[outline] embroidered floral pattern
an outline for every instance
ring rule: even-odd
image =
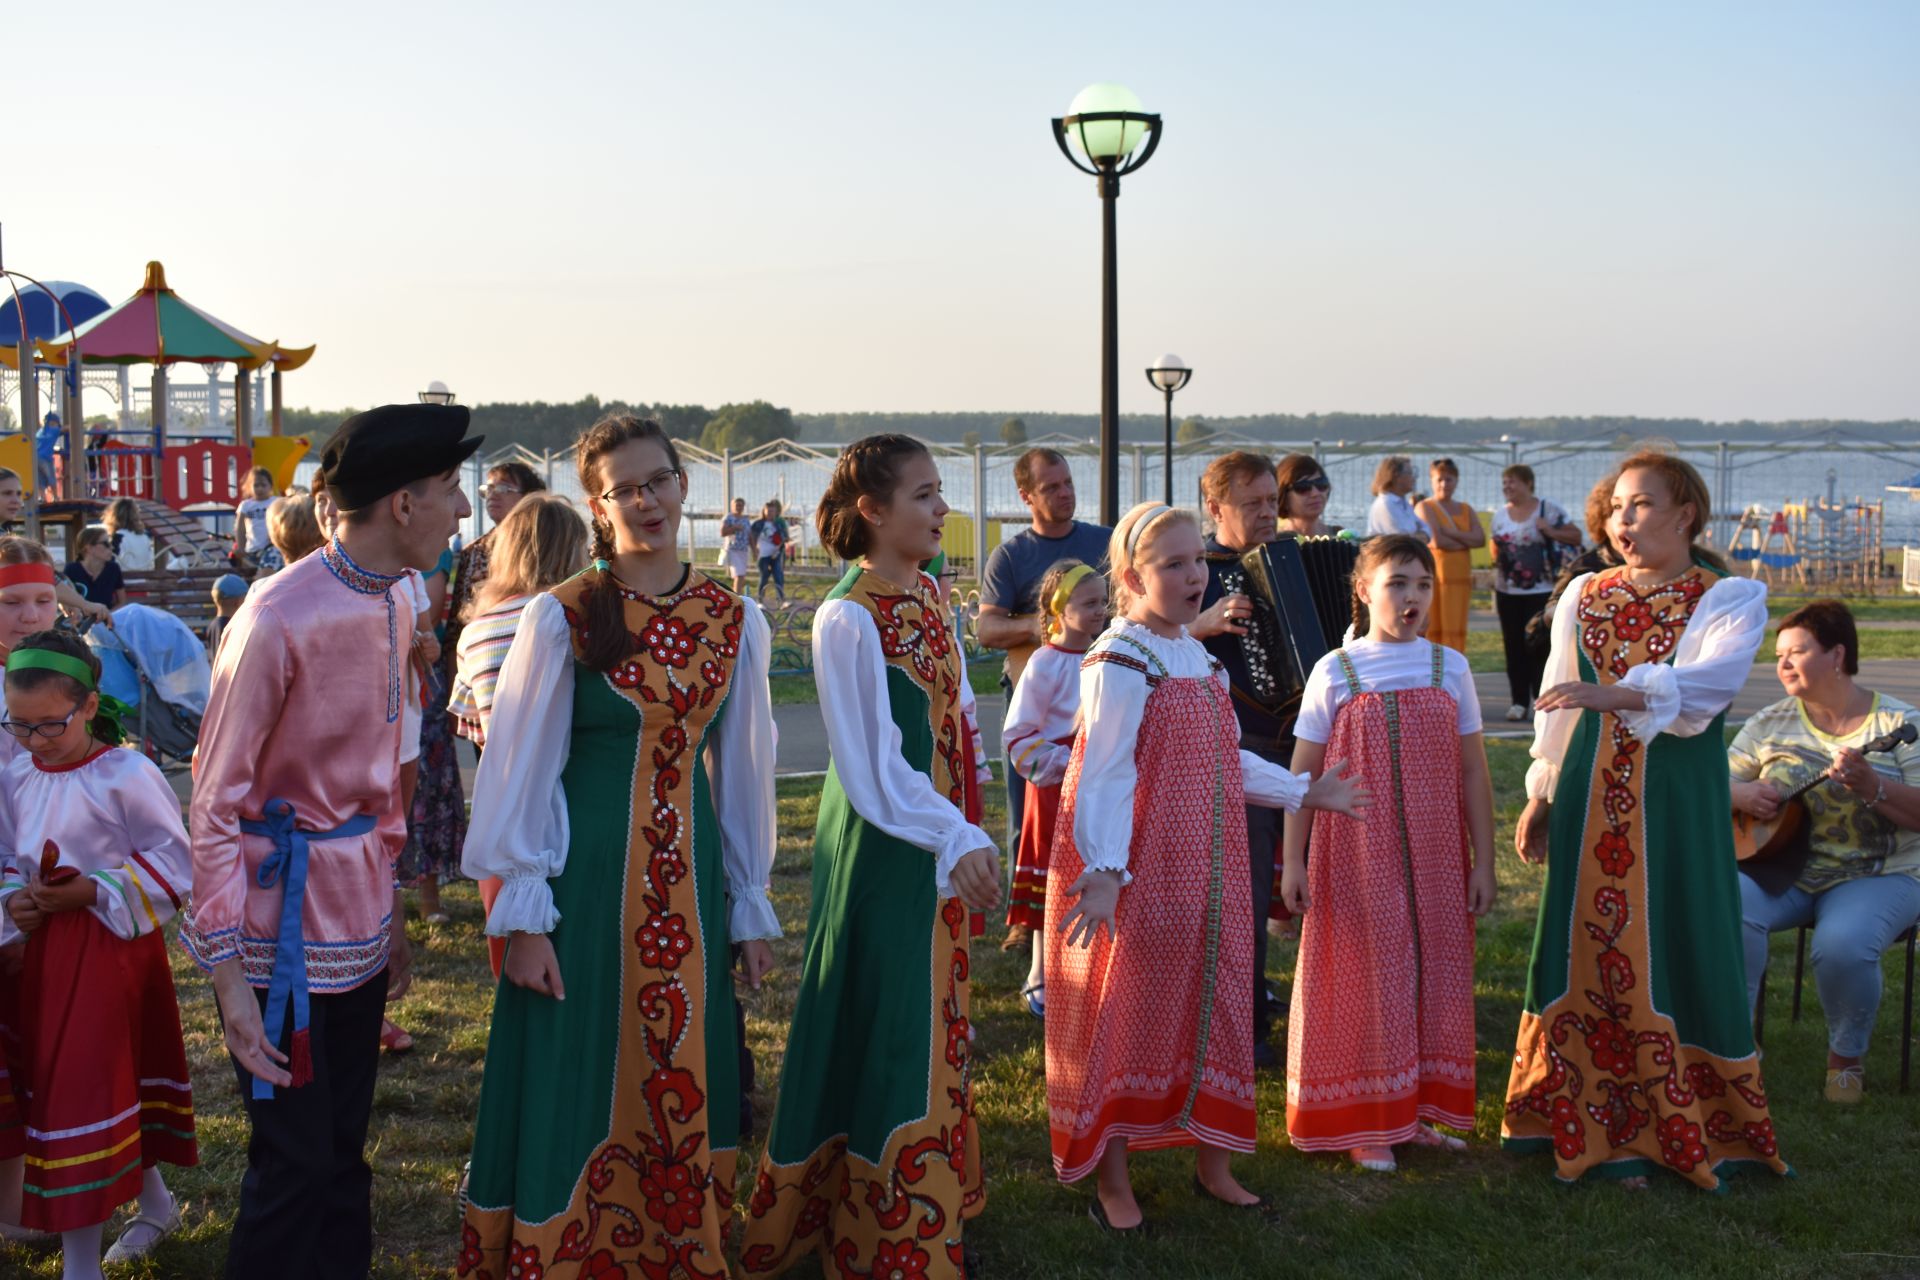
[[[1522,1090],[1520,1067],[1507,1106],[1510,1128],[1517,1130],[1516,1116],[1543,1122],[1560,1160],[1581,1169],[1594,1160],[1649,1154],[1675,1172],[1712,1183],[1711,1162],[1733,1154],[1773,1158],[1773,1135],[1758,1071],[1747,1060],[1732,1064],[1676,1039],[1672,1021],[1657,1010],[1641,987],[1633,957],[1645,953],[1646,874],[1641,813],[1645,747],[1615,714],[1598,715],[1594,766],[1599,804],[1588,818],[1588,854],[1577,883],[1588,897],[1574,924],[1573,959],[1589,970],[1572,974],[1573,989],[1538,1017],[1538,1040],[1524,1022],[1520,1056],[1540,1075]],[[1707,586],[1706,575],[1697,569],[1674,581],[1644,590],[1634,587],[1621,570],[1591,580],[1577,604],[1578,638],[1585,658],[1602,684],[1615,683],[1635,667],[1671,656]]]
[[[647,708],[645,792],[634,799],[641,817],[633,834],[638,898],[628,918],[640,917],[623,964],[642,1025],[643,1060],[621,1066],[638,1074],[637,1084],[622,1077],[614,1114],[628,1123],[590,1157],[574,1216],[539,1225],[540,1239],[558,1238],[544,1267],[579,1264],[565,1273],[600,1280],[684,1276],[696,1280],[720,1280],[728,1274],[721,1247],[732,1221],[731,1153],[723,1170],[709,1144],[707,1098],[699,1076],[678,1058],[689,1037],[703,1036],[702,966],[682,964],[701,949],[690,859],[692,770],[705,766],[691,757],[727,695],[738,650],[745,603],[703,574],[694,573],[688,587],[670,598],[655,600],[621,588],[630,627],[639,614],[634,657],[606,677],[622,695]],[[482,1243],[475,1236],[462,1251],[459,1275],[484,1280]],[[541,1267],[539,1250],[515,1242],[508,1254],[509,1277],[518,1260]],[[584,642],[582,611],[564,607],[577,646]]]

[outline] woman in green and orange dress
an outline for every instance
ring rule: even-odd
[[[749,1275],[777,1275],[811,1252],[829,1276],[898,1276],[950,1280],[965,1274],[963,1224],[984,1208],[978,1135],[972,1105],[968,909],[987,911],[999,896],[998,859],[990,837],[965,817],[966,781],[979,760],[967,723],[972,701],[959,646],[932,580],[918,566],[938,553],[945,512],[937,468],[924,446],[906,436],[880,435],[849,445],[815,511],[823,545],[855,564],[814,615],[812,650],[831,759],[816,826],[808,941],[773,1123],[750,1202],[740,1263]]]
[[[1779,1156],[1748,1015],[1723,726],[1726,709],[1750,673],[1767,621],[1765,585],[1730,575],[1693,545],[1709,517],[1709,492],[1691,465],[1668,455],[1646,452],[1624,462],[1611,503],[1608,533],[1626,563],[1572,582],[1556,614],[1517,843],[1523,860],[1548,863],[1503,1125],[1506,1146],[1553,1151],[1562,1181],[1595,1175],[1627,1179],[1637,1188],[1658,1167],[1715,1190],[1721,1174],[1748,1163],[1787,1173]]]
[[[480,1280],[539,1275],[551,1280],[618,1275],[725,1276],[739,1126],[739,1063],[730,949],[738,943],[746,980],[756,988],[772,961],[767,940],[780,932],[766,893],[775,840],[768,628],[757,607],[679,559],[677,536],[687,482],[672,443],[657,424],[617,414],[594,425],[577,448],[593,518],[595,565],[529,603],[500,674],[462,870],[504,881],[488,917],[488,933],[509,937],[487,1051],[458,1274]]]

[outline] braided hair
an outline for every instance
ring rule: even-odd
[[[815,521],[823,546],[844,561],[857,561],[871,549],[872,533],[857,504],[862,496],[884,505],[899,487],[901,470],[910,458],[929,455],[923,442],[905,434],[883,433],[862,438],[847,446],[838,459],[827,487],[815,508]]]
[[[611,523],[596,513],[591,516],[590,566],[581,601],[586,626],[581,642],[580,661],[593,671],[608,672],[628,660],[634,651],[634,638],[626,626],[622,594],[610,568],[615,549]],[[676,446],[659,422],[629,413],[614,412],[603,416],[585,431],[575,445],[578,474],[584,492],[597,497],[603,490],[602,462],[612,452],[633,441],[651,441],[662,447],[676,472],[683,467]]]

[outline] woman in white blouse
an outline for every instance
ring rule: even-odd
[[[620,1256],[664,1271],[695,1252],[720,1269],[738,1140],[740,1079],[731,949],[738,946],[746,984],[757,988],[773,961],[768,941],[781,932],[767,895],[775,838],[768,628],[757,606],[680,560],[677,538],[687,483],[672,442],[654,422],[613,414],[588,430],[577,448],[581,480],[592,512],[594,566],[528,603],[500,673],[462,866],[469,878],[503,880],[486,929],[510,940],[493,1016],[472,1161],[463,1255],[504,1276],[509,1245],[551,1259],[565,1238],[585,1258],[636,1223],[654,1222]],[[606,1159],[607,1145],[640,1141],[645,1160]],[[669,1207],[642,1177],[682,1189]]]
[[[1782,1173],[1746,1006],[1740,898],[1733,851],[1724,713],[1749,676],[1767,621],[1765,585],[1727,574],[1720,561],[1693,545],[1709,518],[1709,492],[1693,467],[1669,454],[1645,453],[1626,460],[1614,489],[1608,531],[1625,564],[1574,580],[1556,613],[1517,842],[1522,859],[1547,866],[1502,1135],[1511,1147],[1552,1151],[1563,1182],[1596,1172],[1644,1187],[1646,1173],[1662,1167],[1708,1189],[1718,1188],[1720,1171],[1747,1161]]]
[[[1405,455],[1390,455],[1379,461],[1372,483],[1372,492],[1376,495],[1369,510],[1368,536],[1377,536],[1399,533],[1412,535],[1431,542],[1432,531],[1416,512],[1409,498],[1415,486],[1415,472],[1411,458]]]

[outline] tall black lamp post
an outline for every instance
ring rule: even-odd
[[[1164,460],[1165,482],[1164,504],[1170,506],[1174,505],[1174,433],[1172,407],[1174,393],[1184,387],[1190,380],[1192,371],[1178,355],[1166,354],[1145,371],[1150,384],[1164,393],[1165,411]]]
[[[1052,121],[1055,138],[1063,153],[1075,167],[1095,177],[1103,211],[1102,405],[1100,435],[1100,521],[1110,527],[1118,520],[1119,442],[1116,225],[1115,208],[1121,177],[1142,167],[1157,149],[1162,133],[1161,116],[1142,112],[1137,97],[1118,84],[1098,83],[1083,89],[1070,103],[1068,114]],[[1143,138],[1147,144],[1135,154]]]
[[[425,404],[449,405],[455,402],[455,395],[444,382],[436,379],[430,382],[427,389],[417,393],[419,402]]]

